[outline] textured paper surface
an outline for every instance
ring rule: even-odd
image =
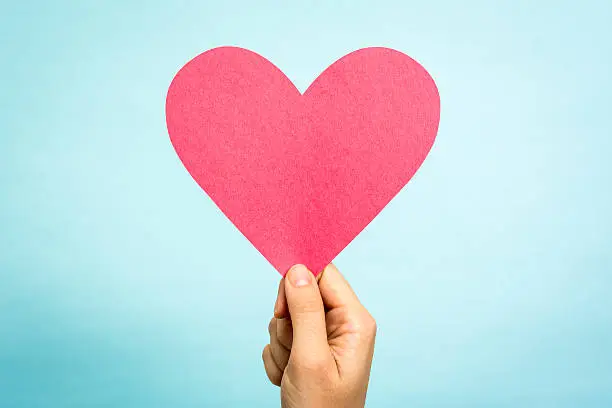
[[[303,95],[277,67],[258,54],[237,47],[221,47],[204,52],[186,64],[177,74],[169,87],[166,104],[167,127],[174,147],[189,173],[232,222],[282,275],[294,264],[303,263],[317,274],[357,236],[414,175],[431,149],[438,129],[440,105],[438,92],[433,80],[423,67],[406,55],[388,48],[365,48],[347,55],[333,64],[316,79]]]

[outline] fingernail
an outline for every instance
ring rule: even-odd
[[[289,279],[293,286],[298,288],[306,286],[310,284],[311,280],[311,274],[309,270],[303,265],[298,264],[292,267],[289,272]]]

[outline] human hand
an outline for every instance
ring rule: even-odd
[[[283,408],[349,408],[364,407],[373,355],[376,330],[375,321],[359,300],[339,271],[331,263],[317,278],[303,265],[295,265],[281,281],[272,319],[269,324],[270,342],[263,350],[263,359],[266,372],[271,382],[281,388],[281,404]]]

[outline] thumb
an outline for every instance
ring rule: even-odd
[[[285,281],[285,290],[286,298],[293,329],[293,340],[291,354],[293,358],[304,359],[315,357],[320,358],[329,354],[323,301],[314,275],[303,265],[295,265],[288,271]]]

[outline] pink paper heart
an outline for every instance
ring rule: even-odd
[[[177,74],[169,87],[166,104],[167,126],[174,148],[190,174],[232,222],[283,276],[292,264],[303,263],[317,274],[366,227],[414,175],[432,147],[438,128],[440,108],[438,91],[433,80],[424,68],[405,54],[386,48],[366,48],[350,53],[333,64],[316,79],[303,95],[279,69],[258,54],[237,47],[221,47],[204,52],[186,64]]]

